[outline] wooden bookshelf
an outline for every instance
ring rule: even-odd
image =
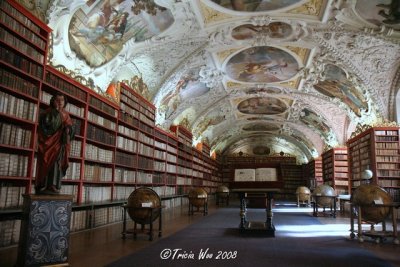
[[[399,134],[399,127],[371,127],[348,140],[347,144],[349,149],[350,186],[353,190],[358,186],[364,183],[362,176],[362,172],[367,169],[370,169],[373,173],[371,183],[381,186],[393,197],[394,201],[400,202],[400,157]]]
[[[34,175],[36,136],[37,121],[39,112],[39,96],[45,68],[47,55],[48,41],[51,30],[42,22],[33,16],[15,1],[0,1],[0,121],[0,175],[1,191],[6,192],[4,200],[2,194],[0,203],[2,209],[12,208],[22,206],[21,194],[30,192]]]
[[[304,176],[307,182],[307,187],[311,189],[311,190],[318,186],[319,185],[323,184],[323,178],[322,161],[322,157],[317,157],[319,158],[315,158],[308,162],[305,166],[304,173],[305,171]]]
[[[334,188],[337,195],[349,194],[350,190],[349,185],[348,162],[348,151],[347,147],[340,147],[336,148],[333,148],[327,151],[322,154],[322,161],[323,177],[324,183],[329,185]]]
[[[281,164],[281,168],[282,176],[284,184],[284,188],[283,192],[286,199],[294,199],[295,197],[295,193],[298,187],[301,186],[306,186],[306,181],[303,176],[304,168],[302,165],[292,164],[288,164],[284,163],[286,164]]]

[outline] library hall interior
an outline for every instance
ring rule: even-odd
[[[249,266],[300,267],[400,267],[400,0],[0,0],[0,267],[75,267],[198,266],[245,267]]]

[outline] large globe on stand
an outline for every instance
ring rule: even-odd
[[[357,187],[351,197],[351,200],[353,204],[360,206],[362,219],[367,222],[372,224],[376,224],[381,222],[385,220],[389,216],[390,212],[390,207],[369,207],[365,205],[368,205],[380,203],[388,205],[392,203],[392,199],[390,195],[382,188],[376,185],[370,184],[364,184]]]
[[[192,205],[198,208],[203,207],[204,205],[207,201],[207,197],[208,195],[206,191],[202,188],[193,188],[195,189],[191,189],[188,195],[189,201]]]
[[[314,196],[318,196],[318,198],[316,198],[317,204],[318,205],[321,207],[330,207],[334,201],[332,197],[337,195],[335,191],[331,186],[323,184],[316,187],[313,193]]]
[[[129,196],[127,205],[128,207],[127,211],[131,219],[137,223],[142,224],[148,224],[152,222],[157,219],[160,215],[161,209],[153,209],[153,211],[150,209],[146,209],[143,207],[149,207],[154,208],[161,207],[161,200],[158,194],[153,190],[144,186],[133,191]]]
[[[229,194],[229,188],[226,186],[220,185],[222,186],[218,186],[217,191],[216,191],[219,196],[222,197],[227,197]]]
[[[309,201],[311,193],[310,189],[304,186],[301,186],[296,189],[296,195],[298,196],[298,200],[302,202]]]

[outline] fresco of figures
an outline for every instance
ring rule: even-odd
[[[361,116],[361,110],[368,110],[368,105],[366,100],[362,94],[348,81],[346,73],[340,68],[332,64],[326,64],[324,71],[325,80],[319,82],[313,87],[318,91],[323,94],[333,98],[338,98],[346,104],[357,116]]]
[[[246,12],[255,12],[272,11],[288,7],[300,2],[302,0],[229,0],[231,1],[223,0],[213,0],[213,2],[225,8],[237,11]]]
[[[162,98],[159,110],[165,113],[165,119],[169,118],[171,114],[175,111],[180,103],[189,99],[198,97],[203,95],[209,92],[210,88],[204,83],[199,81],[199,68],[190,69],[181,76],[174,89],[169,92]]]
[[[171,12],[165,8],[155,4],[153,0],[145,1],[109,0],[103,1],[87,1],[85,5],[76,11],[71,20],[69,27],[69,45],[79,58],[85,61],[90,67],[97,67],[106,63],[116,56],[121,50],[124,44],[129,40],[133,38],[137,42],[142,42],[164,31],[173,24],[174,20]]]
[[[225,69],[228,76],[235,80],[245,82],[260,83],[281,82],[289,79],[293,77],[297,74],[299,67],[297,60],[287,52],[274,47],[264,46],[256,47],[246,49],[233,56],[228,62]]]
[[[383,24],[387,26],[391,27],[395,29],[400,29],[400,0],[358,0],[356,4],[355,9],[359,16],[368,22],[379,26]]]
[[[239,103],[237,107],[239,111],[245,114],[251,114],[270,115],[274,115],[284,113],[287,109],[288,108],[285,102],[277,98],[265,97],[253,97],[255,98],[250,98],[243,101]]]
[[[241,25],[233,29],[232,34],[232,38],[239,40],[246,40],[253,39],[257,37],[263,37],[267,36],[276,39],[280,39],[288,37],[292,33],[292,29],[290,25],[286,23],[278,22],[273,22],[267,25],[258,26],[250,24]]]
[[[318,115],[310,109],[304,108],[300,113],[300,121],[301,121],[305,124],[311,128],[316,130],[318,133],[326,138],[329,136],[330,131],[330,127],[324,122],[322,117]]]

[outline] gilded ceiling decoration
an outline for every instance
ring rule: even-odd
[[[284,153],[296,156],[300,163],[321,155],[325,148],[343,145],[356,129],[394,119],[400,112],[397,101],[400,81],[400,21],[395,0],[352,0],[342,1],[320,0],[234,0],[129,1],[125,0],[88,1],[76,0],[19,0],[53,29],[48,63],[106,96],[109,86],[124,81],[156,106],[156,124],[167,131],[172,124],[185,125],[194,135],[193,143],[207,141],[214,152],[235,156],[240,151],[249,155],[263,156]]]

